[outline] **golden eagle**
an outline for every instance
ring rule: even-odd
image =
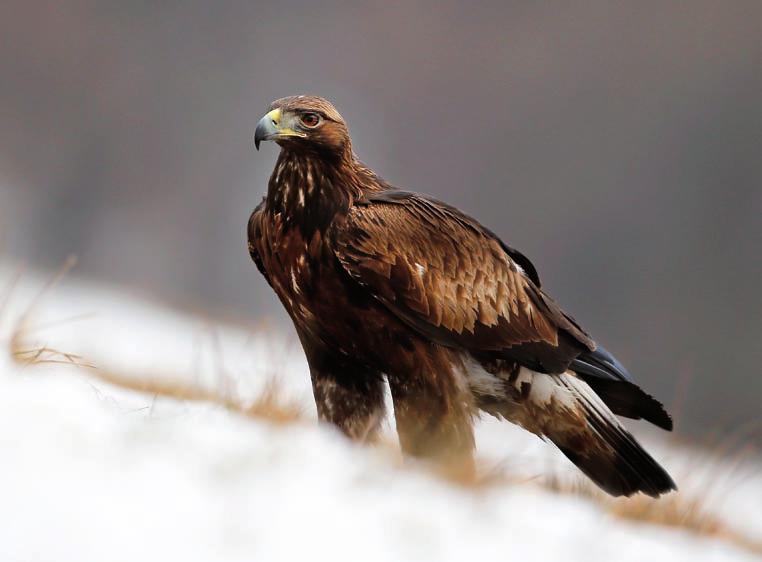
[[[384,383],[389,383],[400,444],[407,455],[471,464],[474,446],[473,420],[481,411],[512,422],[554,443],[579,468],[609,494],[628,496],[639,491],[655,497],[676,488],[672,479],[620,423],[615,415],[646,420],[670,431],[673,421],[661,404],[638,387],[623,366],[599,345],[542,290],[537,270],[527,258],[469,216],[435,199],[394,188],[355,157],[346,123],[330,102],[315,96],[295,96],[276,100],[256,127],[255,144],[272,139],[282,147],[264,197],[248,223],[248,246],[252,259],[280,299],[292,319],[308,361],[319,419],[332,423],[352,439],[373,440],[384,415]]]

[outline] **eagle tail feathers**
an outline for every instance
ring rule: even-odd
[[[677,488],[671,477],[641,446],[616,417],[616,410],[607,405],[606,396],[598,396],[597,389],[572,370],[559,374],[544,374],[519,366],[502,371],[488,370],[482,363],[472,360],[466,362],[469,385],[479,408],[492,415],[516,423],[531,432],[551,441],[584,473],[605,491],[614,496],[629,496],[639,491],[654,497]]]
[[[560,430],[548,429],[545,434],[577,467],[605,491],[614,496],[630,496],[640,491],[654,498],[677,488],[670,476],[636,440],[618,420],[613,412],[585,381],[571,374],[565,373],[555,377],[575,397],[576,409],[582,418],[582,423],[575,428],[559,424]]]

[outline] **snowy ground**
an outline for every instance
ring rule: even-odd
[[[77,354],[100,368],[141,377],[149,376],[187,382],[253,401],[273,376],[278,375],[282,394],[305,405],[306,422],[282,426],[245,418],[213,404],[183,402],[125,390],[99,381],[87,369],[69,365],[23,366],[0,354],[0,561],[105,561],[180,560],[185,561],[282,560],[599,560],[756,560],[754,553],[723,540],[699,537],[689,532],[615,518],[587,499],[548,492],[535,483],[512,483],[470,490],[449,484],[416,467],[401,467],[388,448],[358,447],[314,422],[306,366],[298,346],[284,336],[211,322],[134,296],[82,282],[65,282],[41,298],[29,318],[25,346],[45,346]],[[703,453],[673,447],[655,435],[645,435],[655,453],[673,473],[685,494],[715,494],[710,506],[734,528],[758,540],[762,535],[762,481],[758,465],[734,469],[707,462]],[[484,421],[478,429],[479,457],[530,479],[549,472],[577,478],[572,468],[549,446],[511,426]],[[4,309],[2,288],[12,279],[14,267],[0,264],[0,341],[7,347],[14,327],[41,287],[43,277],[25,273]]]

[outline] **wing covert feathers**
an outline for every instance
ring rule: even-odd
[[[341,227],[334,234],[337,257],[348,273],[367,288],[405,322],[439,343],[477,350],[501,350],[528,343],[541,343],[556,348],[559,343],[559,329],[571,334],[581,348],[594,349],[593,342],[532,280],[496,237],[473,220],[447,205],[415,195],[397,192],[382,194],[354,207]]]

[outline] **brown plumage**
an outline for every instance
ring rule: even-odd
[[[359,440],[373,440],[384,414],[384,383],[390,386],[401,447],[408,454],[469,465],[474,447],[472,420],[480,411],[514,422],[555,443],[579,468],[610,494],[627,495],[640,491],[655,496],[675,488],[670,476],[646,453],[613,414],[645,419],[668,430],[673,422],[660,404],[640,389],[614,357],[600,347],[541,289],[538,274],[529,260],[470,217],[434,199],[394,189],[355,158],[345,121],[330,103],[319,97],[299,96],[276,100],[258,125],[254,141],[274,140],[282,147],[264,199],[251,216],[247,233],[251,256],[290,314],[308,360],[319,418],[338,426],[346,435]]]

